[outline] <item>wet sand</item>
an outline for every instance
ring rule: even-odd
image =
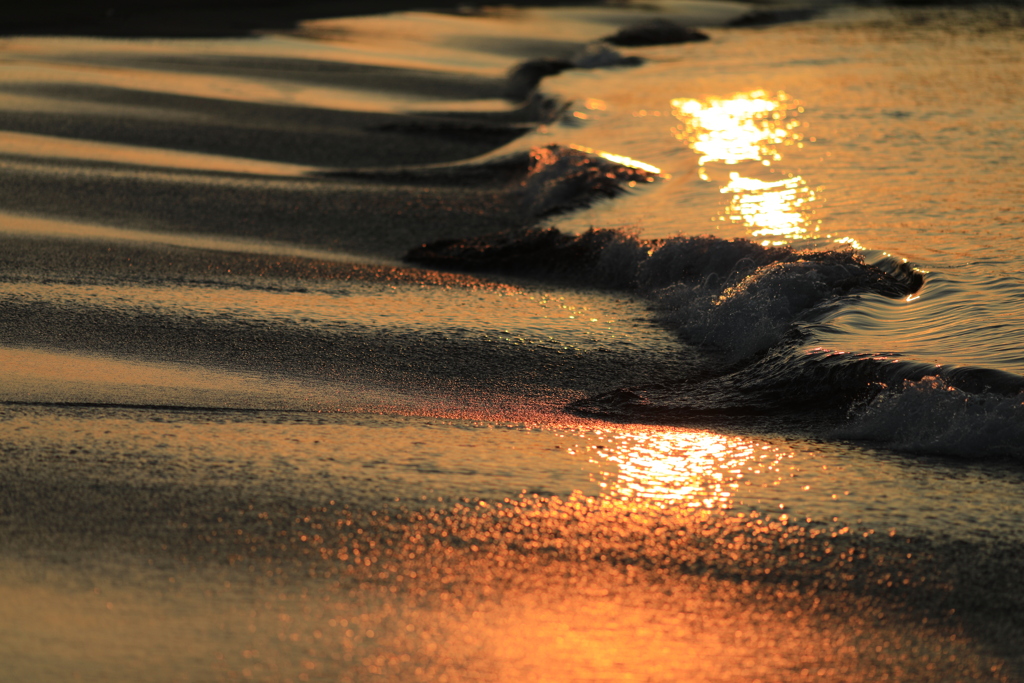
[[[501,680],[525,676],[539,680],[884,680],[1015,680],[1018,557],[997,541],[947,541],[868,532],[778,517],[724,515],[703,508],[601,499],[593,461],[584,457],[589,437],[538,431],[379,416],[72,407],[6,406],[3,425],[4,657],[13,678],[143,680]],[[507,457],[519,460],[515,474],[501,471]]]
[[[0,680],[223,681],[502,681],[506,680],[893,681],[1020,680],[1024,671],[1020,539],[1002,530],[957,533],[939,508],[967,485],[983,490],[1020,473],[936,465],[926,476],[892,455],[808,449],[783,434],[753,435],[734,424],[678,429],[604,423],[565,413],[567,403],[641,377],[682,377],[693,371],[692,354],[627,295],[415,268],[398,260],[417,244],[518,228],[606,193],[591,183],[603,161],[561,149],[556,163],[576,174],[549,176],[537,130],[559,115],[561,104],[533,91],[509,101],[507,73],[522,60],[564,56],[636,19],[629,11],[599,9],[590,15],[486,13],[457,41],[448,16],[415,15],[306,23],[296,34],[197,43],[5,38],[0,98],[0,363]],[[730,22],[749,8],[695,4],[671,10],[702,25]],[[914,476],[925,482],[909,507],[896,500]],[[842,507],[843,485],[874,496]],[[971,514],[970,504],[956,500],[949,518]]]

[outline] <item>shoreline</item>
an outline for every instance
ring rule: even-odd
[[[570,247],[547,258],[553,279],[461,274],[401,264],[396,258],[423,242],[492,237],[496,228],[519,228],[654,177],[544,137],[541,119],[501,98],[508,68],[615,33],[613,21],[561,17],[558,31],[480,16],[466,37],[448,14],[423,29],[413,20],[387,33],[388,17],[321,23],[323,42],[108,41],[73,38],[10,41],[23,59],[0,80],[1,116],[18,148],[0,156],[5,213],[0,213],[0,364],[9,366],[0,397],[0,654],[19,680],[167,683],[186,680],[503,682],[629,679],[726,683],[1023,680],[1024,597],[1015,582],[1024,570],[1023,504],[1012,505],[1024,475],[985,465],[918,459],[860,443],[759,429],[741,409],[732,430],[722,422],[656,427],[568,415],[565,405],[612,388],[711,376],[699,349],[657,321],[647,303],[626,293],[558,284],[567,261],[592,257]],[[167,21],[168,31],[221,25],[200,12]],[[501,146],[509,138],[518,146],[498,162],[462,163]],[[105,29],[138,32],[163,14]],[[522,248],[512,255],[537,267],[538,254]]]

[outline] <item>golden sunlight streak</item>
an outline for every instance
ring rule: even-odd
[[[801,176],[788,174],[782,179],[771,170],[773,163],[783,160],[782,149],[790,145],[803,146],[803,137],[797,117],[804,109],[783,92],[772,95],[762,89],[727,98],[675,99],[671,101],[673,114],[682,124],[672,130],[676,138],[685,143],[699,155],[698,174],[705,181],[722,183],[721,192],[733,195],[719,216],[719,220],[741,223],[749,235],[776,242],[806,237],[812,230],[810,216],[816,194]]]
[[[815,193],[800,175],[774,182],[742,177],[733,171],[730,175],[730,182],[719,191],[723,193],[731,193],[732,197],[722,219],[743,223],[752,236],[796,239],[807,236],[806,219],[802,212],[802,207],[815,199]]]
[[[701,155],[699,163],[702,168],[709,162],[721,162],[735,164],[745,161],[759,161],[765,165],[782,158],[776,148],[783,145],[798,143],[803,137],[797,130],[800,125],[794,115],[801,110],[782,92],[771,98],[763,89],[747,93],[738,94],[728,99],[710,98],[704,101],[692,99],[675,99],[671,101],[674,116],[684,124],[673,130],[674,135]]]
[[[662,432],[611,434],[608,447],[592,451],[592,462],[601,465],[611,465],[617,472],[607,472],[601,485],[605,496],[616,500],[670,503],[693,508],[722,509],[731,507],[734,494],[746,472],[759,472],[767,466],[770,470],[776,463],[763,463],[765,456],[772,457],[741,438],[703,431],[666,431]]]

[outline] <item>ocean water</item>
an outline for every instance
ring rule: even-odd
[[[643,159],[674,176],[660,187],[630,200],[576,214],[567,223],[577,230],[620,223],[644,238],[668,238],[680,232],[824,251],[850,245],[867,261],[891,269],[904,262],[924,277],[919,287],[885,296],[869,293],[836,301],[832,292],[804,300],[805,273],[758,284],[759,294],[748,294],[758,276],[723,294],[721,285],[669,299],[666,305],[686,310],[675,319],[688,339],[696,338],[732,353],[731,360],[766,348],[801,326],[800,339],[785,362],[798,366],[824,364],[834,373],[875,378],[886,387],[865,407],[852,410],[841,433],[911,449],[971,457],[997,452],[1019,454],[1013,407],[1019,390],[1020,280],[1017,245],[1020,130],[1014,111],[1019,100],[1018,37],[1003,14],[946,9],[901,13],[841,10],[826,19],[746,32],[730,31],[708,44],[694,44],[670,54],[662,47],[636,76],[607,87],[595,112],[584,107],[583,143]],[[593,74],[569,72],[556,79],[577,102],[596,90]],[[693,299],[705,297],[707,322],[694,324]],[[846,392],[841,377],[830,377],[824,393]],[[680,66],[700,54],[699,69]],[[768,335],[751,347],[750,335]]]
[[[322,19],[254,38],[185,40],[5,37],[0,44],[0,652],[14,680],[707,680],[1020,680],[1024,526],[1024,252],[1020,198],[1024,189],[1024,14],[1010,6],[830,7],[792,22],[730,26],[759,7],[727,2],[676,2],[650,7],[505,8]],[[598,41],[655,15],[701,27],[709,40],[631,48]]]

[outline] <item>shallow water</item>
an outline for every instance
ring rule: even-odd
[[[1021,28],[1004,9],[935,8],[911,10],[839,10],[822,19],[749,31],[711,31],[716,40],[679,49],[650,48],[651,63],[627,79],[598,81],[590,74],[568,72],[551,81],[580,102],[583,95],[603,100],[600,110],[589,110],[579,135],[585,144],[644,159],[674,176],[653,192],[573,217],[572,226],[627,224],[650,236],[700,232],[776,241],[839,240],[908,260],[928,274],[925,288],[904,305],[868,299],[847,305],[828,319],[832,328],[820,337],[824,346],[862,353],[893,353],[937,364],[976,365],[1020,374],[1023,367],[1017,340],[1021,337],[1020,204],[1024,142],[1015,114],[1023,95],[1020,59]]]
[[[401,14],[307,22],[295,33],[234,40],[5,39],[0,86],[0,539],[0,655],[18,680],[632,680],[1020,680],[1022,477],[1020,210],[1020,19],[999,9],[839,9],[812,20],[760,28],[723,28],[748,6],[700,2],[666,4],[668,15],[706,26],[711,41],[620,50],[644,65],[569,69],[542,79],[537,92],[506,74],[527,59],[594,60],[582,46],[648,14],[628,7]],[[588,236],[492,235],[532,225]]]

